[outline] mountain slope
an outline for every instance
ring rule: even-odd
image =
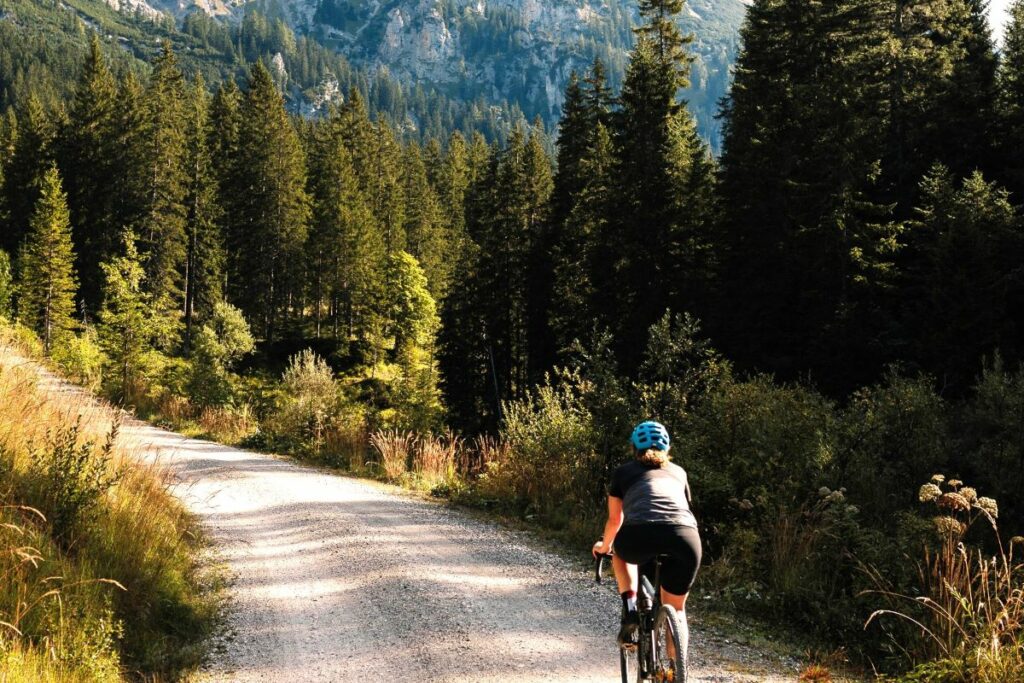
[[[375,70],[385,70],[404,83],[427,85],[457,100],[470,101],[482,97],[490,101],[510,100],[518,104],[529,119],[538,116],[550,125],[557,122],[570,72],[586,70],[596,57],[606,62],[613,85],[620,83],[633,41],[631,27],[639,22],[635,0],[369,0],[232,0],[150,0],[156,8],[182,17],[197,8],[212,15],[237,20],[253,6],[273,19],[280,19],[299,34],[308,35],[345,55],[355,64]],[[743,0],[689,0],[679,21],[684,32],[694,34],[692,86],[685,94],[698,120],[702,134],[717,146],[719,127],[715,118],[720,98],[726,95],[730,69],[738,48],[738,31],[747,7]]]

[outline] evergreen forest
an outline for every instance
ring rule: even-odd
[[[1016,0],[998,53],[987,25],[985,0],[755,0],[748,11],[730,96],[721,103],[722,154],[713,156],[681,94],[690,81],[691,41],[674,22],[685,0],[640,0],[641,22],[621,86],[613,86],[601,60],[571,78],[555,141],[540,124],[510,121],[502,135],[447,116],[413,136],[354,72],[341,99],[313,118],[287,107],[287,89],[259,51],[232,52],[246,68],[196,69],[175,40],[165,40],[143,70],[93,35],[70,85],[31,75],[6,86],[0,140],[0,313],[18,322],[21,337],[69,375],[147,416],[235,443],[282,451],[433,490],[435,494],[528,519],[585,548],[599,531],[608,475],[624,458],[631,425],[647,417],[662,420],[673,434],[673,457],[689,471],[707,559],[699,588],[718,600],[816,634],[831,649],[913,681],[1017,682],[1024,663],[1024,574],[1018,558],[1024,539],[1024,301],[1024,1]]]

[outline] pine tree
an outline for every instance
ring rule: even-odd
[[[999,74],[1000,98],[1000,155],[1003,168],[1002,174],[1016,201],[1024,191],[1024,163],[1019,158],[1019,150],[1024,148],[1024,0],[1014,0],[1009,7],[1009,19],[1006,26],[1003,41]]]
[[[81,295],[83,300],[94,307],[99,305],[102,279],[99,263],[108,259],[117,248],[117,235],[120,228],[115,211],[118,193],[124,190],[118,174],[117,117],[118,86],[104,58],[98,37],[94,35],[91,42],[89,54],[81,72],[61,146],[61,164],[64,169],[70,210],[74,218],[74,234],[78,255],[77,270],[81,277]]]
[[[446,154],[437,173],[436,190],[445,222],[449,226],[450,240],[449,252],[460,254],[465,236],[465,205],[466,197],[471,181],[472,170],[470,166],[469,150],[464,137],[456,131],[449,139]]]
[[[609,130],[611,100],[605,79],[603,64],[597,59],[583,85],[573,76],[567,89],[557,144],[557,162],[552,201],[552,253],[554,257],[550,318],[553,350],[564,350],[573,342],[578,330],[577,320],[603,319],[605,312],[594,305],[595,284],[616,258],[604,240],[611,238],[606,232],[609,217],[616,207],[608,193],[613,189],[612,146]],[[612,291],[612,283],[605,278],[601,291]]]
[[[105,278],[102,306],[99,313],[100,324],[98,330],[101,344],[113,370],[110,376],[115,383],[115,394],[125,403],[131,402],[141,390],[141,380],[145,370],[144,359],[146,352],[152,349],[154,334],[151,317],[149,313],[151,298],[144,288],[145,273],[134,235],[128,230],[123,236],[123,254],[102,265]]]
[[[339,114],[318,128],[311,163],[313,214],[309,242],[310,265],[315,326],[316,334],[320,337],[325,305],[333,336],[336,340],[369,339],[374,326],[379,325],[382,276],[386,265],[383,239],[359,185],[359,180],[346,142],[343,115]]]
[[[389,256],[388,279],[393,285],[388,293],[389,307],[388,318],[391,322],[395,359],[402,372],[396,401],[404,428],[425,431],[436,428],[440,422],[441,410],[440,394],[437,383],[437,365],[435,359],[435,341],[439,323],[435,302],[428,290],[426,276],[414,257],[406,252],[398,252]]]
[[[17,136],[17,120],[13,108],[8,108],[0,120],[0,227],[6,231],[11,229],[6,186],[9,169],[14,153]]]
[[[726,342],[725,351],[745,367],[754,366],[790,378],[810,368],[825,388],[872,380],[888,353],[879,342],[891,329],[891,315],[885,313],[885,293],[891,285],[899,224],[894,222],[880,181],[882,156],[888,152],[882,131],[889,129],[887,100],[889,65],[884,56],[892,43],[888,5],[874,0],[851,0],[831,3],[765,2],[751,7],[743,32],[744,47],[739,59],[731,98],[726,108],[721,196],[725,213],[720,248],[724,262],[720,273],[727,290],[713,323]],[[840,368],[833,361],[838,350],[857,361]],[[836,57],[823,63],[823,50]]]
[[[52,163],[55,128],[51,115],[46,111],[38,98],[33,95],[28,99],[24,109],[17,117],[18,126],[15,135],[13,156],[5,166],[5,181],[3,187],[6,197],[7,226],[0,235],[0,247],[10,253],[16,253],[29,228],[29,223],[39,197],[41,189],[38,183]]]
[[[706,256],[706,234],[698,231],[708,228],[712,219],[696,214],[705,207],[704,190],[710,183],[712,168],[703,162],[708,154],[696,134],[692,117],[677,97],[678,90],[687,85],[690,60],[685,48],[690,39],[682,37],[670,17],[683,6],[678,0],[649,0],[640,6],[646,23],[637,30],[638,36],[620,96],[622,108],[618,116],[615,137],[619,198],[617,215],[608,233],[618,252],[614,261],[605,265],[615,271],[613,318],[620,353],[628,369],[639,362],[647,330],[673,303],[673,290],[693,293],[703,277],[693,269]],[[695,188],[700,188],[700,196],[689,196]]]
[[[407,252],[415,258],[427,277],[428,289],[435,300],[442,299],[447,291],[452,265],[449,252],[452,242],[449,232],[446,228],[436,193],[427,176],[427,169],[417,145],[411,143],[406,146],[402,162],[402,191],[404,207],[404,231]]]
[[[252,76],[242,108],[238,168],[245,170],[240,184],[232,189],[239,194],[228,245],[235,255],[231,278],[233,299],[267,340],[273,340],[295,311],[292,305],[302,286],[302,258],[310,214],[309,199],[305,189],[306,165],[299,139],[284,108],[284,102],[266,68],[259,61],[252,67]]]
[[[141,250],[145,254],[146,282],[153,296],[154,314],[162,319],[160,328],[168,331],[168,337],[159,340],[161,348],[169,348],[176,340],[179,322],[185,309],[184,275],[188,253],[188,207],[186,203],[188,188],[185,101],[185,82],[169,43],[165,43],[154,64],[154,71],[144,97],[145,119],[145,134],[139,141],[143,144],[134,152],[143,160],[146,189],[143,213],[137,225]]]
[[[29,231],[19,257],[20,278],[18,308],[19,318],[42,338],[45,351],[48,355],[54,343],[74,328],[75,298],[77,288],[69,211],[57,167],[51,164],[37,184],[40,194],[29,224]]]
[[[187,207],[187,247],[185,264],[184,349],[187,354],[190,349],[193,324],[197,317],[201,320],[212,314],[215,305],[222,300],[223,264],[224,259],[220,221],[223,214],[218,202],[216,182],[213,173],[213,163],[208,144],[210,136],[209,103],[204,81],[200,74],[193,85],[187,116],[188,122],[186,144],[187,193],[185,202]]]
[[[941,162],[958,174],[965,175],[976,169],[987,171],[991,165],[991,132],[995,123],[996,61],[987,23],[985,3],[981,0],[896,0],[894,11],[884,12],[893,54],[881,54],[886,70],[880,82],[886,86],[883,110],[891,112],[890,135],[887,145],[889,153],[883,164],[893,185],[892,197],[899,205],[898,216],[911,216],[920,180],[934,162]]]
[[[921,183],[922,203],[908,233],[909,262],[903,289],[904,337],[911,340],[910,357],[943,379],[947,391],[954,395],[967,391],[979,373],[983,359],[1001,351],[1009,362],[1018,362],[1024,330],[1019,327],[1024,299],[1024,281],[1018,266],[1024,255],[1024,234],[1006,192],[976,173],[960,182],[947,168],[937,164]]]
[[[121,81],[118,96],[115,143],[116,155],[114,176],[117,180],[117,190],[114,197],[115,205],[110,225],[105,227],[105,233],[108,237],[113,232],[116,245],[111,253],[120,253],[123,231],[130,226],[139,225],[143,220],[149,205],[150,191],[148,185],[147,158],[137,152],[148,144],[146,138],[149,132],[144,89],[130,71]]]
[[[402,151],[390,126],[383,122],[378,122],[373,125],[370,141],[369,166],[364,170],[368,177],[366,191],[373,213],[377,220],[384,238],[386,250],[389,254],[406,249],[405,218],[405,204],[401,177]]]
[[[561,231],[554,250],[554,282],[550,320],[557,350],[562,352],[568,349],[576,339],[589,332],[589,324],[597,323],[607,327],[612,321],[607,318],[600,299],[612,290],[613,284],[607,276],[606,264],[613,262],[615,245],[608,240],[608,220],[614,210],[615,185],[613,144],[608,130],[598,122],[593,142],[577,161],[579,176],[585,181],[572,198],[571,207],[561,226]],[[587,321],[588,325],[581,327],[581,321]]]

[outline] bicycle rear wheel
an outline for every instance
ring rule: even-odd
[[[658,611],[655,622],[655,660],[654,680],[660,683],[687,683],[687,671],[686,662],[681,645],[681,632],[677,612],[671,605],[662,605]]]

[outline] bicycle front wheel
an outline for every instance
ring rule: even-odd
[[[654,680],[659,682],[674,683],[686,683],[687,679],[686,659],[681,646],[681,631],[677,612],[671,605],[663,605],[658,611],[655,622],[655,657]]]
[[[638,648],[626,648],[620,647],[620,663],[621,679],[622,683],[640,683],[639,664]]]

